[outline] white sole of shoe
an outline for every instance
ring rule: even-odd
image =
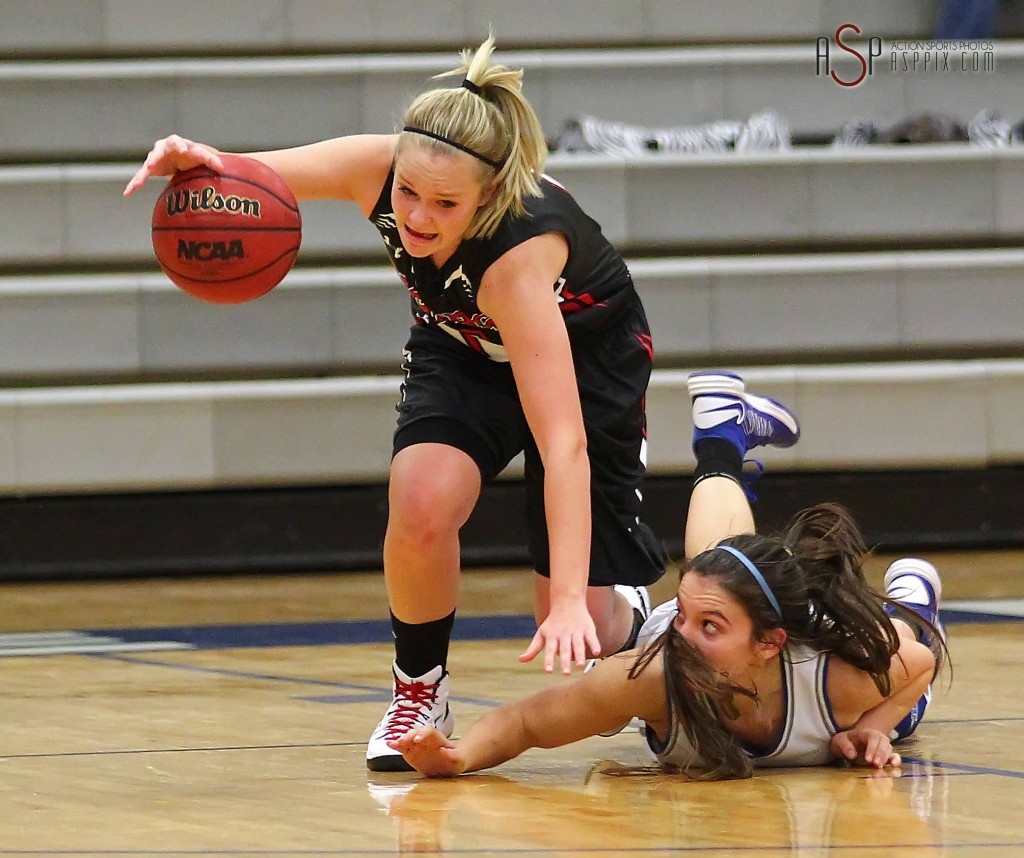
[[[699,395],[722,393],[730,395],[743,397],[745,389],[745,382],[740,378],[735,376],[717,373],[692,374],[687,380],[687,388],[691,399]]]
[[[922,559],[909,557],[896,560],[890,565],[883,578],[883,587],[887,590],[891,582],[904,575],[914,575],[928,582],[931,586],[936,598],[937,606],[941,607],[942,591],[941,579],[937,570],[931,563]]]

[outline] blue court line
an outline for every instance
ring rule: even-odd
[[[127,643],[145,643],[155,641],[168,641],[186,644],[196,649],[217,649],[263,647],[338,645],[389,643],[394,640],[390,621],[385,620],[240,624],[89,630],[78,630],[88,634],[114,636]],[[493,615],[485,616],[456,617],[452,640],[500,640],[532,637],[537,629],[535,619],[528,615]]]
[[[37,642],[26,644],[20,635],[0,635],[0,655],[12,656],[95,654],[160,649],[221,649],[370,644],[390,644],[393,639],[389,620],[358,620],[352,621],[227,624],[137,628],[76,630],[47,633],[52,639],[43,646]],[[456,618],[452,640],[466,641],[530,639],[536,630],[534,617],[527,615],[492,615]],[[1023,622],[1024,618],[999,615],[954,611],[943,618],[947,623],[968,622],[988,623]]]
[[[219,649],[392,643],[393,637],[389,619],[375,620],[229,624],[112,629],[74,630],[78,634],[114,637],[125,643],[140,644],[159,642],[177,643],[194,649]],[[459,641],[530,639],[536,631],[535,619],[529,615],[457,616],[451,639]],[[968,623],[1022,623],[1024,617],[951,611],[942,613],[946,624]]]
[[[174,669],[195,672],[272,682],[288,683],[339,688],[355,691],[362,691],[372,694],[380,693],[383,689],[379,686],[367,686],[307,678],[259,673],[222,668],[214,668],[197,665],[179,663],[108,653],[87,653],[82,657],[118,661],[133,664]]]
[[[217,668],[109,653],[88,653],[82,657],[119,661],[126,663],[226,676],[263,681],[319,686],[342,689],[363,693],[359,695],[341,695],[338,699],[345,698],[344,702],[377,702],[377,698],[390,700],[392,695],[392,687],[369,686],[299,677],[276,675],[221,668]],[[470,697],[450,696],[450,701],[495,708],[502,704],[498,701]],[[336,702],[330,697],[322,698],[298,698],[322,702]]]
[[[900,755],[904,763],[912,763],[937,769],[944,769],[954,773],[977,775],[990,775],[1024,780],[1024,771],[1003,769],[994,767],[981,766],[936,760],[930,760]]]
[[[1012,623],[1017,624],[1024,623],[1024,617],[1019,615],[976,612],[967,610],[949,609],[944,608],[939,612],[944,625],[959,624],[981,624]]]

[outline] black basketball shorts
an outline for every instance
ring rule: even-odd
[[[587,440],[591,471],[592,539],[589,583],[595,586],[619,584],[644,585],[656,582],[665,571],[665,557],[661,545],[639,518],[644,470],[642,449],[646,441],[645,394],[651,371],[650,333],[640,302],[611,328],[585,343],[572,346]],[[516,455],[523,451],[529,547],[536,571],[549,575],[548,534],[544,507],[542,462],[522,410],[510,365],[483,357],[435,326],[414,326],[406,347],[398,422],[394,436],[393,454],[417,443],[441,443],[461,449],[477,463],[484,483],[496,477]]]

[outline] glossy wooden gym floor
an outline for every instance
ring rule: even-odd
[[[0,856],[345,855],[434,854],[775,856],[783,854],[1018,856],[1024,851],[1024,616],[1024,594],[1021,552],[928,554],[944,575],[955,674],[951,687],[940,690],[899,775],[843,768],[761,771],[746,782],[701,783],[630,768],[646,762],[634,731],[553,751],[533,751],[493,772],[447,781],[420,781],[416,775],[374,775],[364,769],[364,741],[386,705],[390,654],[380,573],[0,585],[0,714]],[[491,570],[466,572],[451,661],[458,732],[489,707],[558,680],[517,662],[529,625],[529,573]],[[674,586],[667,579],[654,593],[663,599]],[[872,575],[879,576],[887,558],[872,560]]]

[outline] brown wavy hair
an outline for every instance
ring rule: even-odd
[[[864,539],[851,514],[842,505],[827,503],[808,508],[793,517],[781,535],[736,535],[719,542],[743,553],[762,574],[779,606],[778,612],[743,563],[730,553],[711,549],[694,557],[681,568],[681,575],[692,572],[715,581],[740,604],[752,620],[754,640],[764,640],[770,630],[781,628],[787,632],[787,643],[804,644],[817,652],[832,652],[870,675],[881,696],[891,693],[889,670],[901,640],[884,606],[890,605],[894,615],[916,627],[925,626],[939,639],[937,630],[914,612],[873,589],[866,580],[862,566],[868,552]],[[672,625],[640,653],[630,672],[631,678],[645,669],[659,652],[663,652],[666,689],[672,709],[691,743],[706,765],[711,777],[748,777],[751,773],[751,761],[724,722],[736,716],[735,695],[742,694],[756,698],[756,693],[726,681]]]

